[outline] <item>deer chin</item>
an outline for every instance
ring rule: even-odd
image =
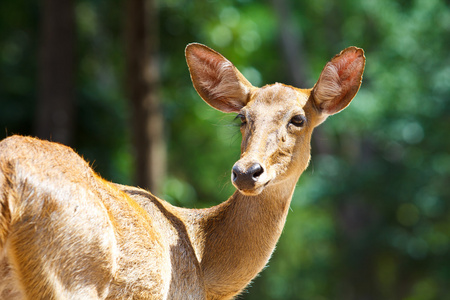
[[[260,194],[264,188],[258,188],[260,189],[248,190],[242,190],[238,189],[241,194],[245,196],[256,196]]]

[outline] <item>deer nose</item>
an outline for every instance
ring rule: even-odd
[[[247,169],[242,169],[239,164],[235,164],[232,169],[232,179],[234,184],[240,189],[252,189],[259,178],[264,172],[264,168],[258,163],[255,163]]]

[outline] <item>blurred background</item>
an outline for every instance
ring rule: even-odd
[[[365,49],[367,61],[362,87],[350,107],[329,119],[314,132],[311,165],[299,180],[283,234],[269,265],[239,299],[404,299],[413,300],[450,299],[450,133],[450,2],[446,0],[279,0],[267,1],[245,0],[135,0],[48,0],[38,1],[0,1],[0,118],[1,138],[14,134],[38,136],[73,146],[105,179],[147,188],[176,205],[196,208],[217,205],[235,191],[230,182],[230,169],[239,156],[240,134],[232,115],[222,114],[205,105],[192,87],[184,56],[184,47],[190,42],[200,42],[212,47],[230,59],[255,86],[278,82],[312,88],[326,62],[346,46],[354,45]]]

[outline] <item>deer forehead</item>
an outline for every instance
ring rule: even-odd
[[[267,85],[254,90],[250,96],[250,100],[244,109],[244,112],[252,118],[258,118],[262,115],[267,122],[269,118],[282,121],[285,118],[290,118],[294,114],[304,114],[304,108],[308,100],[309,94],[290,86],[279,83],[274,83],[276,84]]]

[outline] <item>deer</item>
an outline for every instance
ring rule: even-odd
[[[82,157],[69,147],[56,143],[18,135],[8,137],[0,142],[0,299],[233,299],[243,291],[268,262],[284,227],[296,183],[310,161],[312,131],[329,116],[337,113],[347,107],[360,88],[365,62],[364,50],[356,47],[347,47],[326,64],[313,88],[301,89],[280,83],[270,84],[259,88],[252,85],[231,62],[219,53],[201,44],[193,43],[186,47],[185,54],[193,85],[200,96],[208,105],[225,113],[234,113],[240,121],[242,137],[240,158],[231,169],[231,180],[236,190],[228,200],[210,208],[194,209],[176,207],[143,189],[109,182],[98,175]]]

